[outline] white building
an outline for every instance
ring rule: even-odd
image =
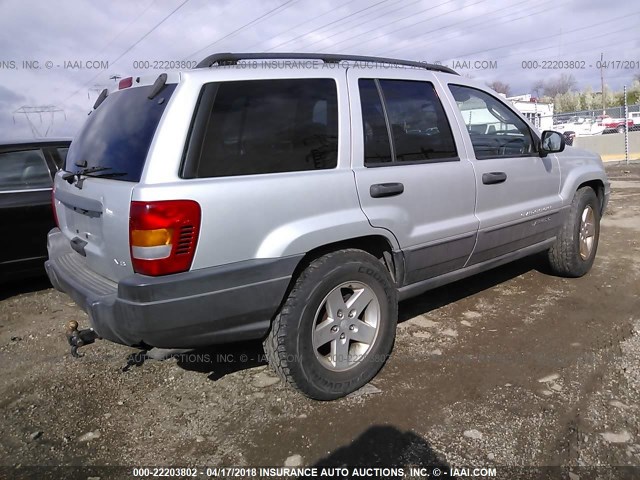
[[[535,126],[541,131],[546,130],[553,130],[553,117],[554,107],[553,103],[547,103],[539,102],[537,98],[533,97],[529,94],[509,97],[505,98],[517,109]]]

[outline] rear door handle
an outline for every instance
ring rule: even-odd
[[[370,196],[373,198],[377,198],[393,196],[402,194],[404,191],[404,184],[397,182],[395,183],[389,183],[375,184],[370,186]]]
[[[507,174],[504,172],[490,172],[482,174],[482,180],[483,184],[488,185],[501,183],[505,182],[507,178]]]

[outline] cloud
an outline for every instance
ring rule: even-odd
[[[574,74],[579,88],[590,85],[598,90],[600,72],[596,65],[602,51],[609,60],[640,60],[640,42],[635,29],[640,17],[633,2],[574,1],[472,0],[239,0],[235,1],[179,0],[132,2],[87,2],[79,0],[60,2],[43,2],[35,0],[6,0],[0,3],[0,77],[0,124],[4,135],[30,134],[28,126],[13,124],[12,112],[22,105],[55,105],[64,109],[66,116],[55,117],[54,132],[72,136],[83,122],[100,89],[115,86],[111,76],[158,74],[164,70],[154,68],[154,61],[198,60],[215,51],[278,51],[348,53],[443,62],[470,61],[460,72],[483,82],[498,80],[509,83],[513,93],[528,93],[534,81],[566,73]],[[638,66],[634,69],[609,69],[604,72],[606,81],[614,90],[630,82]],[[557,60],[584,62],[584,68],[522,68],[525,61],[552,62]],[[474,68],[484,62],[497,62],[497,68]],[[87,67],[87,61],[98,61],[97,66],[109,64],[107,69]],[[37,61],[39,68],[25,68],[22,61]],[[148,70],[137,68],[139,63],[150,62]],[[3,68],[10,61],[16,62],[16,68]],[[84,68],[74,68],[79,62]]]
[[[15,104],[19,102],[24,101],[25,97],[21,94],[12,90],[0,85],[0,108],[6,108],[7,106]]]

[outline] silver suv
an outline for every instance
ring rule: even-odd
[[[102,94],[69,151],[65,167],[55,178],[54,206],[59,225],[49,233],[47,270],[54,287],[69,294],[87,313],[97,336],[122,344],[142,347],[187,348],[261,338],[272,367],[285,381],[313,399],[334,399],[360,388],[377,374],[393,348],[399,301],[444,284],[537,252],[547,251],[553,273],[574,278],[589,272],[596,254],[600,219],[611,191],[600,157],[565,145],[562,134],[550,131],[540,133],[496,93],[442,66],[373,57],[303,54],[218,54],[205,58],[194,71],[120,80],[119,91]]]

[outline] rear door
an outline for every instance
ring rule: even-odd
[[[153,85],[140,86],[111,93],[91,114],[80,132],[71,144],[67,155],[64,169],[56,175],[55,188],[55,203],[60,228],[77,252],[86,257],[87,266],[94,271],[112,280],[117,281],[133,273],[130,260],[129,241],[129,211],[133,189],[140,180],[147,156],[157,128],[166,106],[175,88],[176,84],[166,84],[158,94],[149,99]]]
[[[475,264],[534,245],[554,237],[561,223],[560,172],[558,160],[553,154],[542,158],[537,151],[538,136],[520,116],[502,101],[490,93],[481,89],[463,85],[449,84],[456,106],[459,123],[466,126],[465,133],[471,160],[476,172],[477,203],[476,214],[480,222],[477,243],[468,265]]]
[[[440,100],[442,94],[432,73],[404,69],[398,74],[386,72],[374,75],[365,70],[349,69],[348,74],[352,119],[353,142],[352,161],[361,207],[373,226],[386,229],[393,233],[405,255],[405,283],[410,284],[446,273],[464,266],[474,246],[478,223],[474,215],[475,197],[475,179],[472,165],[464,156],[462,139],[456,129],[452,129],[449,120],[454,115],[450,105],[444,105]]]

